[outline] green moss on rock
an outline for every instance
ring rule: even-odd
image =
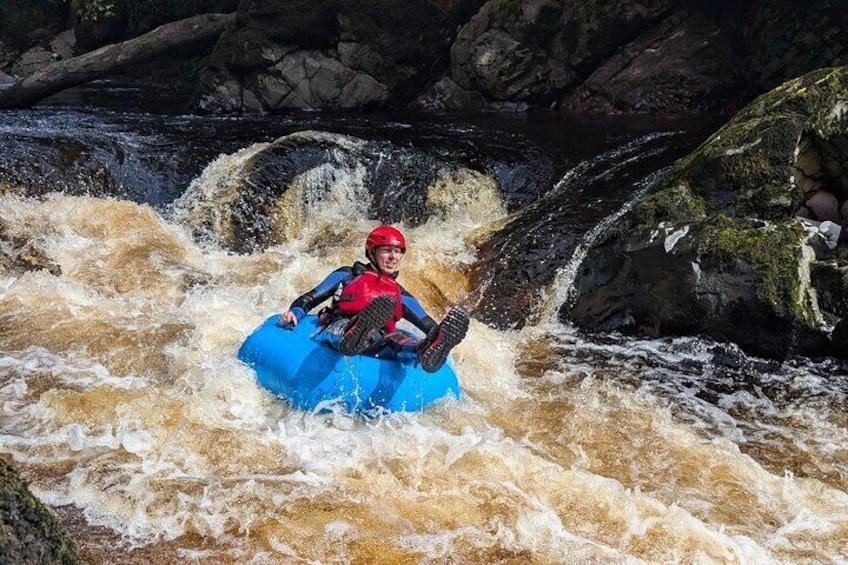
[[[687,186],[695,196],[703,199],[710,213],[719,213],[735,217],[754,217],[772,220],[788,219],[802,202],[803,193],[793,182],[796,149],[801,136],[809,130],[824,138],[848,132],[848,68],[840,67],[820,70],[785,83],[774,90],[761,96],[744,109],[689,156],[682,160],[658,183],[653,192],[663,192],[681,185]]]
[[[650,230],[655,228],[661,223],[677,223],[695,220],[703,218],[707,212],[706,204],[702,197],[695,195],[685,184],[675,184],[649,194],[638,203],[631,212],[633,227],[640,230]]]
[[[58,519],[28,491],[26,484],[9,464],[0,457],[0,561],[5,565],[28,564],[82,564],[73,541],[69,538]]]
[[[758,276],[757,298],[765,304],[769,305],[778,316],[789,319],[795,319],[812,325],[815,317],[807,310],[803,282],[799,276],[799,265],[803,260],[801,242],[806,235],[802,226],[796,222],[787,221],[778,225],[735,218],[721,215],[704,224],[702,233],[696,244],[698,256],[720,263],[733,263],[742,261],[750,265]]]

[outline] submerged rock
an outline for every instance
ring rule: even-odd
[[[817,222],[803,224],[795,216],[826,209],[829,218],[844,205],[848,175],[848,142],[848,67],[819,70],[787,83],[754,101],[696,150],[667,173],[617,224],[602,234],[588,252],[576,278],[574,303],[564,306],[559,315],[589,330],[619,330],[656,336],[703,333],[723,341],[734,341],[751,353],[778,358],[793,354],[848,356],[848,310],[844,301],[848,294],[848,249],[844,243],[834,247],[823,245],[831,236],[816,229]],[[813,184],[820,195],[824,190],[836,200],[823,208],[809,202]]]

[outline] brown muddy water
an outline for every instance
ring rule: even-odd
[[[234,358],[243,339],[270,313],[278,311],[334,268],[360,258],[362,237],[373,227],[361,178],[335,173],[320,202],[292,220],[297,237],[249,254],[235,254],[189,230],[195,206],[241,159],[236,149],[210,161],[192,186],[166,203],[69,191],[0,196],[0,452],[30,481],[33,492],[63,517],[90,563],[256,563],[848,563],[848,371],[837,362],[798,359],[781,364],[748,358],[731,346],[695,339],[643,341],[613,336],[581,336],[549,315],[567,293],[568,276],[553,264],[549,285],[538,288],[537,308],[523,330],[496,330],[474,319],[468,337],[454,352],[464,396],[422,413],[356,417],[337,411],[310,414],[291,408],[258,385],[251,370]],[[400,279],[439,318],[452,303],[473,304],[478,293],[467,276],[477,258],[475,246],[517,212],[489,180],[428,187],[427,199],[441,211],[418,225],[402,225],[411,244]],[[25,135],[10,125],[3,140]],[[287,198],[309,199],[308,189]]]

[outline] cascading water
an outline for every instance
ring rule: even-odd
[[[399,563],[844,562],[848,557],[848,423],[845,412],[848,373],[834,362],[799,360],[780,365],[746,357],[732,347],[695,339],[642,341],[613,336],[584,337],[548,316],[519,330],[498,331],[476,320],[455,353],[464,396],[427,412],[362,419],[338,412],[311,414],[291,409],[258,386],[251,372],[234,358],[241,341],[259,322],[320,280],[329,270],[360,258],[362,237],[375,223],[369,174],[386,164],[388,145],[348,167],[309,166],[296,175],[284,208],[297,210],[268,244],[250,253],[232,254],[222,222],[228,189],[259,190],[242,184],[245,162],[284,132],[268,126],[273,135],[237,144],[208,166],[181,198],[122,200],[73,192],[0,197],[0,454],[15,463],[39,498],[58,509],[92,563],[235,563],[368,562]],[[401,224],[411,244],[400,279],[439,318],[450,304],[476,304],[480,290],[470,275],[479,260],[475,247],[495,234],[520,234],[523,212],[528,229],[537,218],[527,206],[537,201],[540,210],[573,185],[552,182],[528,202],[503,196],[492,179],[499,166],[450,167],[432,174],[420,200],[427,216]],[[582,194],[632,176],[604,208],[595,197],[569,200],[607,218],[630,199],[648,173],[641,158],[681,138],[637,135],[612,142],[597,161],[565,163],[556,178],[570,168],[585,172],[568,178]],[[568,256],[546,273],[548,310],[556,311],[571,282],[560,271]],[[576,246],[597,221],[574,233]],[[587,181],[618,166],[599,185]],[[5,123],[3,143],[17,132]],[[430,147],[439,141],[428,129]]]

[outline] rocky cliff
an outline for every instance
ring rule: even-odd
[[[212,52],[181,77],[193,82],[196,94],[193,105],[196,110],[219,113],[272,111],[290,109],[357,109],[413,106],[425,110],[520,111],[532,108],[555,108],[571,112],[632,113],[687,113],[733,111],[783,81],[818,68],[848,64],[848,12],[831,0],[788,3],[777,0],[696,1],[670,0],[597,0],[576,3],[557,0],[411,0],[400,3],[387,0],[242,0],[237,3],[237,25],[220,37]],[[236,0],[221,0],[177,8],[167,2],[66,2],[46,0],[4,0],[0,5],[0,72],[23,76],[44,65],[108,42],[126,40],[170,19],[196,14],[200,9],[231,10]],[[70,21],[74,32],[57,43],[54,36]]]
[[[848,64],[848,29],[845,12],[829,0],[787,5],[779,1],[685,2],[674,0],[600,0],[576,3],[559,0],[500,0],[455,2],[411,1],[402,4],[378,1],[338,2],[241,2],[239,26],[223,37],[201,75],[196,107],[210,111],[257,111],[290,108],[349,108],[405,106],[434,110],[485,111],[519,111],[539,107],[584,112],[696,113],[732,110],[787,79],[821,67]]]

